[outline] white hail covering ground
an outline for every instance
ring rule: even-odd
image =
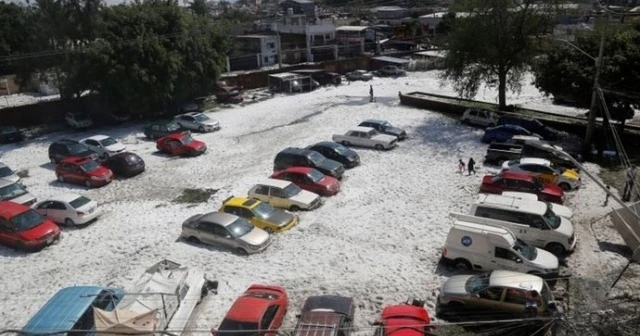
[[[144,139],[139,124],[67,134],[52,134],[20,145],[0,147],[0,160],[17,170],[28,169],[30,177],[23,179],[30,191],[42,199],[64,192],[80,193],[100,202],[105,213],[96,223],[82,229],[64,228],[60,243],[35,254],[27,254],[0,247],[0,326],[20,328],[60,288],[77,284],[91,284],[126,287],[146,268],[164,258],[189,266],[202,267],[210,280],[220,280],[219,295],[205,298],[194,315],[191,327],[207,332],[210,327],[217,327],[234,300],[252,283],[279,284],[288,289],[291,306],[282,328],[292,328],[303,301],[308,295],[335,294],[353,296],[358,304],[355,325],[365,334],[373,334],[368,323],[375,319],[383,306],[401,302],[411,295],[425,298],[432,314],[438,287],[452,272],[437,266],[442,246],[452,221],[447,215],[451,212],[467,212],[476,197],[484,168],[479,168],[477,176],[461,176],[456,173],[458,159],[468,160],[472,156],[480,165],[487,147],[479,142],[483,131],[460,125],[454,120],[437,113],[399,106],[398,91],[440,91],[430,74],[412,74],[406,78],[382,79],[320,89],[312,93],[276,97],[256,104],[223,110],[209,115],[221,122],[222,131],[194,136],[207,142],[209,149],[205,155],[193,158],[170,158],[156,152],[155,143]],[[231,195],[243,195],[255,184],[271,174],[275,153],[288,146],[306,146],[329,138],[368,118],[385,119],[408,130],[409,138],[392,151],[359,150],[363,164],[346,172],[340,193],[330,198],[318,210],[302,213],[299,226],[278,236],[273,245],[261,254],[242,257],[223,249],[186,244],[178,239],[183,221],[194,214],[218,210],[221,201]],[[47,160],[47,147],[53,140],[65,136],[82,138],[96,133],[111,135],[147,161],[147,172],[130,180],[117,180],[105,187],[92,190],[56,182],[53,167]],[[590,230],[590,220],[604,215],[610,209],[602,206],[605,194],[591,181],[584,178],[583,188],[569,195],[567,203],[575,212],[573,220],[578,236],[577,251],[567,259],[572,274],[611,282],[626,260],[617,253],[599,247],[599,243],[622,244],[621,238],[609,226],[597,224]],[[220,190],[206,203],[188,205],[171,202],[185,188],[212,188]],[[369,103],[369,84],[374,86],[377,103]],[[597,174],[599,167],[588,163],[587,168]],[[509,97],[511,103],[527,98]],[[495,97],[494,91],[482,95]]]

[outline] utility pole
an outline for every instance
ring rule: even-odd
[[[281,39],[279,30],[279,26],[278,28],[277,31],[277,35],[278,53],[278,59],[279,69],[283,68],[282,67],[282,56]]]

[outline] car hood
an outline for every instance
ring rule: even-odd
[[[316,183],[317,184],[326,188],[327,187],[331,188],[332,189],[337,189],[339,186],[339,181],[335,178],[330,176],[326,176]]]
[[[566,218],[570,219],[573,215],[573,213],[571,209],[565,206],[552,203],[548,203],[550,204],[553,211],[556,215]]]
[[[386,142],[390,142],[398,139],[397,138],[397,137],[392,135],[382,134],[378,134],[374,136],[373,135],[372,140],[374,140]]]
[[[580,174],[574,170],[570,169],[566,169],[562,174],[562,176],[568,179],[576,180],[580,179]]]
[[[532,263],[536,266],[540,268],[549,270],[552,269],[558,269],[559,265],[559,261],[557,257],[552,253],[542,249],[537,248],[537,255],[535,259],[530,261]]]
[[[448,295],[465,295],[470,294],[466,290],[465,286],[468,279],[474,275],[456,275],[449,278],[443,285],[441,290],[443,294]]]
[[[574,229],[571,221],[568,219],[564,217],[560,216],[561,222],[560,221],[560,225],[556,230],[557,232],[567,237],[572,237],[574,233]]]
[[[406,132],[402,129],[397,127],[389,127],[385,129],[386,134],[387,133],[390,133],[396,135],[401,135]]]
[[[90,172],[89,173],[90,176],[93,176],[100,177],[112,175],[112,173],[110,169],[101,166],[101,167],[98,168]]]
[[[26,204],[31,202],[35,202],[37,200],[36,199],[35,195],[32,194],[28,192],[24,194],[12,199],[9,200],[12,202],[22,204]]]
[[[203,148],[206,148],[206,144],[204,142],[196,140],[193,141],[185,145],[184,146],[189,149],[194,150],[199,150]]]
[[[269,234],[265,231],[261,229],[254,227],[250,232],[240,238],[242,241],[248,244],[253,245],[255,246],[260,245],[267,241],[269,238]]]
[[[211,126],[217,126],[219,123],[219,121],[211,119],[201,122],[200,123],[204,125]]]
[[[290,198],[290,200],[301,204],[309,205],[316,200],[319,196],[317,194],[304,190],[300,190],[302,191],[298,194]]]
[[[46,218],[41,224],[23,232],[19,232],[18,234],[22,239],[27,240],[37,240],[41,239],[46,236],[59,234],[59,228],[56,224]]]
[[[291,214],[284,211],[279,210],[275,209],[277,210],[272,211],[268,217],[265,219],[269,222],[277,225],[281,227],[287,225],[294,219],[294,215]]]
[[[110,152],[118,152],[123,151],[127,148],[123,144],[118,143],[105,147],[106,150]]]
[[[485,175],[482,180],[482,184],[492,184],[492,183],[494,176],[495,175]]]

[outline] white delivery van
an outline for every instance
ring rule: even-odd
[[[506,227],[510,230],[519,238],[528,243],[548,250],[558,256],[574,250],[577,241],[572,223],[569,219],[557,215],[546,202],[531,200],[525,200],[507,196],[488,194],[479,194],[478,198],[469,211],[469,215],[479,217],[474,221],[473,217],[464,219],[472,222]],[[459,214],[453,217],[461,219]],[[494,221],[483,220],[482,218],[490,219]]]
[[[529,193],[525,192],[507,191],[503,191],[500,195],[505,196],[513,197],[525,200],[535,200],[533,201],[539,200],[537,194]],[[548,202],[544,202],[549,205],[556,214],[565,218],[570,219],[573,217],[573,213],[571,209],[565,206]]]
[[[511,231],[505,228],[456,220],[449,232],[442,253],[443,261],[464,269],[486,271],[501,269],[538,275],[550,278],[557,277],[559,261],[557,257],[549,252],[532,246],[516,238]]]

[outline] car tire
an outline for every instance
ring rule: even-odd
[[[200,241],[197,237],[193,236],[191,236],[187,238],[187,242],[194,244],[199,244],[200,242]]]
[[[558,184],[558,188],[559,186],[563,191],[567,192],[565,191],[569,191],[571,190],[571,186],[567,183],[565,182],[561,182],[563,183]]]
[[[562,257],[565,253],[566,251],[564,247],[564,246],[558,243],[550,243],[545,246],[545,249],[553,254],[558,257]]]
[[[70,227],[72,227],[76,225],[74,221],[72,219],[68,218],[67,217],[64,221],[65,226]]]
[[[461,258],[454,260],[454,265],[457,269],[458,268],[466,270],[472,270],[472,266],[470,262],[468,260]]]
[[[264,229],[264,231],[270,234],[273,234],[274,232],[272,228],[268,228],[268,227]]]
[[[84,184],[87,188],[91,188],[92,186],[90,180],[86,180],[85,179]]]
[[[289,210],[292,211],[296,212],[301,210],[301,208],[300,207],[296,205],[291,205],[293,206],[290,206]]]
[[[61,182],[65,182],[65,180],[63,176],[62,175],[58,175],[57,178],[58,181]]]
[[[200,126],[198,129],[199,132],[201,133],[205,133],[205,130],[203,126]]]
[[[243,256],[247,256],[249,253],[243,248],[236,248],[235,251],[238,255]]]
[[[380,144],[377,144],[373,147],[377,150],[383,150],[384,148],[384,146]]]

